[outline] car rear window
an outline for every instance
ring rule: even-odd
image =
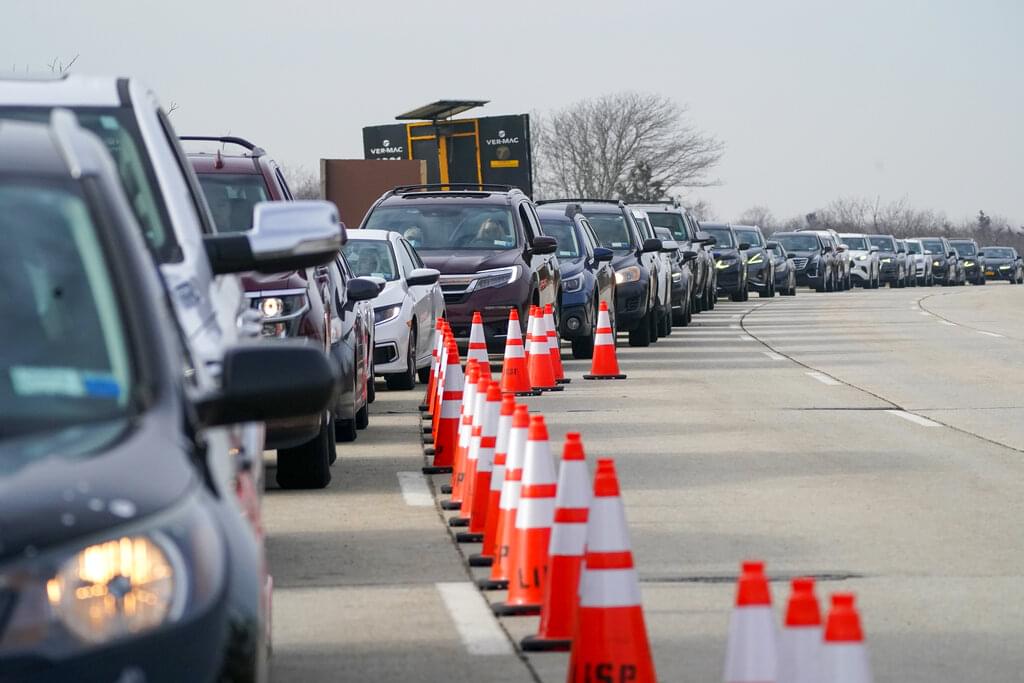
[[[198,178],[212,215],[218,232],[242,232],[251,229],[254,207],[259,202],[269,200],[269,195],[263,175],[256,174],[199,173]]]

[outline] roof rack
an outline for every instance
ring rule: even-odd
[[[178,136],[181,141],[195,141],[218,142],[225,144],[231,144],[243,147],[250,152],[250,156],[255,157],[265,156],[266,150],[243,138],[235,136]]]
[[[435,191],[464,191],[487,192],[503,192],[520,191],[518,187],[502,184],[470,183],[433,183],[397,186],[388,193],[392,195],[412,192]]]
[[[637,205],[667,205],[676,208],[685,208],[678,199],[672,198],[674,199],[669,199],[645,201],[640,201],[634,203]]]
[[[601,203],[614,204],[622,207],[625,203],[618,199],[600,199],[578,198],[563,198],[561,199],[551,199],[535,201],[537,205],[560,203]]]

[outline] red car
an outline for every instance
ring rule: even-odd
[[[242,279],[251,306],[263,314],[262,333],[267,338],[305,337],[315,342],[338,360],[342,371],[342,390],[333,409],[316,419],[268,422],[266,448],[278,450],[277,482],[284,488],[321,488],[331,481],[329,467],[335,458],[335,441],[352,441],[368,423],[368,403],[373,401],[372,336],[372,310],[365,301],[378,293],[378,286],[370,281],[345,276],[345,264],[330,264],[318,268],[270,275],[251,273]],[[257,202],[272,200],[289,201],[293,198],[279,166],[260,148],[240,137],[182,136],[186,143],[210,143],[242,149],[230,155],[219,148],[212,152],[189,152],[188,158],[197,175],[218,231],[231,232],[250,230],[253,207]]]

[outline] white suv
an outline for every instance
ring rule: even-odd
[[[857,279],[857,284],[866,289],[874,289],[879,287],[880,281],[880,264],[877,254],[878,248],[871,245],[866,234],[847,234],[839,234],[841,240],[847,247],[851,262],[851,276]]]

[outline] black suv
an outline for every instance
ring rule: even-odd
[[[643,240],[630,209],[620,200],[561,199],[537,202],[541,205],[563,208],[569,204],[578,204],[599,238],[602,247],[613,250],[612,266],[615,270],[616,288],[616,330],[629,331],[629,345],[634,346],[647,346],[657,339],[657,292],[651,274],[657,272],[657,263],[660,259],[661,241],[656,239]]]
[[[962,261],[966,280],[975,285],[984,285],[986,281],[985,272],[985,258],[979,254],[979,248],[977,242],[973,239],[967,238],[949,239],[948,241]]]
[[[772,240],[781,243],[788,255],[792,256],[792,265],[796,275],[796,281],[798,285],[811,287],[818,292],[830,291],[834,280],[834,262],[830,246],[825,244],[819,234],[811,231],[792,231],[788,232],[777,232],[772,235]]]
[[[473,312],[481,312],[489,352],[503,351],[510,308],[516,308],[523,326],[529,321],[529,306],[551,304],[554,308],[556,326],[560,318],[560,273],[556,256],[557,240],[544,235],[533,202],[520,190],[510,186],[448,183],[396,187],[383,195],[367,212],[360,227],[400,232],[416,249],[427,267],[439,270],[447,317],[457,340],[467,344]]]
[[[677,201],[668,201],[649,204],[637,204],[631,205],[645,211],[654,226],[668,228],[682,251],[694,251],[698,257],[690,262],[693,276],[691,311],[696,313],[713,308],[716,297],[717,280],[714,258],[711,251],[703,247],[712,243],[709,235],[702,232],[696,221]]]

